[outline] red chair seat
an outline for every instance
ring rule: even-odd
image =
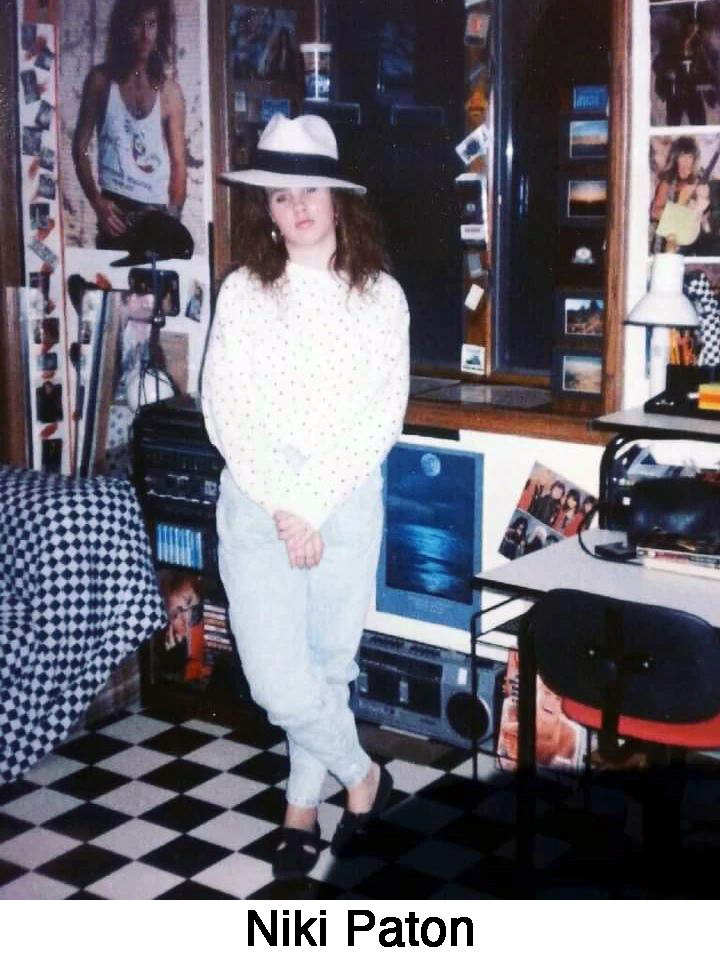
[[[720,748],[720,713],[708,720],[695,723],[671,723],[650,721],[623,715],[619,718],[618,735],[622,738],[631,738],[674,746],[690,748]],[[562,698],[562,711],[571,719],[584,726],[596,730],[601,728],[601,711],[569,698]]]

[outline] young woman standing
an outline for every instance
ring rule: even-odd
[[[389,773],[372,762],[359,743],[354,717],[348,705],[348,684],[357,674],[355,657],[372,594],[383,525],[380,464],[401,432],[408,391],[408,309],[402,290],[385,270],[386,258],[360,186],[342,177],[334,134],[324,118],[308,115],[289,120],[278,114],[271,119],[260,138],[253,168],[228,174],[223,178],[243,184],[240,264],[221,287],[203,375],[203,408],[210,437],[226,459],[217,511],[220,572],[229,599],[231,624],[254,699],[287,734],[290,767],[286,813],[274,859],[276,877],[299,876],[313,868],[321,846],[316,810],[327,771],[347,788],[347,808],[332,840],[332,852],[339,853],[353,834],[386,806],[393,785]]]

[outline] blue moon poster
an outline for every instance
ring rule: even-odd
[[[481,566],[482,497],[482,454],[400,443],[391,450],[384,467],[385,491],[385,527],[377,586],[377,610],[467,629],[474,601],[470,578]]]

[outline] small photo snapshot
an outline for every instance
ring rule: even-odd
[[[53,52],[46,46],[43,46],[39,52],[34,62],[34,64],[37,68],[45,70],[50,70],[53,62],[54,56]]]
[[[44,243],[37,237],[33,237],[27,245],[50,269],[54,270],[58,262],[58,256],[48,245]]]
[[[569,133],[569,155],[571,159],[587,160],[607,158],[608,154],[608,120],[604,119],[570,120]]]
[[[204,285],[198,281],[194,281],[192,287],[192,292],[186,307],[185,314],[187,317],[199,323],[202,315],[202,308],[204,297]]]
[[[467,343],[462,345],[461,358],[461,371],[481,375],[485,375],[485,347],[481,345],[469,344]]]
[[[477,173],[463,173],[457,177],[455,181],[462,224],[484,224],[485,220],[486,196],[487,185],[485,176]]]
[[[43,317],[41,327],[41,344],[47,351],[59,342],[59,317]]]
[[[35,46],[37,37],[37,25],[34,23],[29,23],[25,22],[21,24],[21,47],[25,52],[29,52],[33,50]]]
[[[45,199],[55,199],[56,193],[56,188],[55,179],[51,176],[49,174],[41,173],[38,179],[38,194]]]
[[[589,336],[602,336],[603,330],[604,304],[602,299],[566,298],[564,305],[564,326],[566,335]]]
[[[466,18],[465,43],[482,47],[486,47],[490,20],[490,12],[480,9],[470,9],[467,14]]]
[[[53,171],[55,166],[55,151],[48,147],[41,147],[39,158],[40,166],[44,169],[51,171]]]
[[[40,230],[48,228],[50,219],[50,205],[46,202],[40,203],[33,203],[29,205],[30,222],[32,230]]]
[[[47,100],[41,100],[38,108],[38,112],[35,119],[35,125],[42,130],[46,130],[50,128],[53,111],[52,105]]]
[[[59,422],[63,419],[62,398],[62,385],[48,380],[42,383],[36,390],[36,414],[38,422],[46,424]]]
[[[459,144],[454,148],[465,164],[469,164],[478,157],[486,155],[488,150],[489,140],[489,133],[486,124],[482,124],[474,130]]]
[[[31,288],[40,290],[45,300],[49,297],[50,287],[50,276],[48,273],[41,271],[34,271],[29,274],[29,284]]]
[[[280,113],[287,117],[290,117],[291,107],[290,100],[285,98],[268,98],[261,101],[260,110],[260,122],[265,125],[275,113]]]
[[[607,85],[579,85],[573,87],[572,100],[572,111],[580,113],[600,113],[607,112],[609,104],[609,90]]]
[[[569,179],[567,186],[565,213],[568,220],[576,220],[591,219],[600,220],[606,216],[608,195],[607,180],[603,179]]]
[[[49,473],[59,473],[61,469],[62,457],[62,440],[57,438],[51,439],[43,439],[41,442],[41,460],[43,470]]]
[[[58,356],[56,352],[46,352],[37,355],[37,367],[38,371],[44,374],[52,374],[56,372],[58,365]]]
[[[600,229],[589,227],[579,227],[561,226],[557,235],[555,271],[558,282],[563,285],[584,288],[600,287],[603,283],[605,233]]]
[[[20,78],[23,90],[24,102],[28,104],[38,101],[40,99],[40,95],[38,87],[37,76],[34,69],[20,71]]]
[[[485,277],[487,272],[483,262],[482,254],[477,250],[470,249],[466,252],[465,261],[468,274],[472,279],[479,279]]]
[[[599,351],[595,351],[559,347],[555,349],[553,358],[552,384],[554,392],[565,395],[574,395],[599,396],[602,391],[602,358]]]
[[[567,292],[563,291],[557,294],[557,332],[559,337],[602,337],[604,330],[605,302],[603,293],[578,292]]]
[[[26,156],[39,156],[41,150],[42,134],[42,130],[35,126],[23,126],[22,131],[22,153]]]
[[[27,304],[28,318],[34,321],[37,338],[35,339],[35,343],[41,343],[41,320],[45,313],[45,299],[41,291],[37,289],[29,288],[27,292]]]

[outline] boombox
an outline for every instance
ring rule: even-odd
[[[351,705],[358,718],[420,734],[463,748],[472,747],[473,726],[478,745],[489,751],[493,749],[497,735],[502,701],[502,683],[506,668],[505,664],[482,658],[476,658],[477,689],[473,696],[471,676],[471,656],[462,653],[365,630],[358,655],[359,674],[352,688]]]

